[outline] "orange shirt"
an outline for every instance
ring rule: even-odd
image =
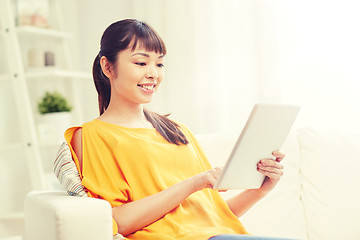
[[[180,146],[167,142],[155,129],[139,128],[128,128],[108,123],[96,119],[82,125],[82,146],[83,152],[82,183],[88,191],[89,196],[106,200],[114,207],[144,198],[157,193],[175,184],[201,172],[212,169],[198,142],[187,128],[181,125],[181,129],[188,139],[189,144]],[[205,240],[212,236],[223,234],[248,234],[238,219],[231,211],[218,192],[210,189],[204,189],[191,195],[176,208],[157,221],[130,235],[126,239],[156,240],[169,239],[194,240],[193,239]],[[73,134],[80,127],[74,127],[66,130],[65,137],[70,146]],[[74,160],[79,170],[79,162],[73,152]],[[114,224],[114,232],[117,232],[116,224]]]

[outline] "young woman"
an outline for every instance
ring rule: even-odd
[[[153,28],[143,22],[129,19],[113,23],[105,31],[101,39],[101,47],[93,66],[93,76],[98,95],[100,116],[92,121],[85,123],[80,127],[74,127],[67,130],[65,136],[72,150],[74,160],[80,173],[83,184],[89,196],[106,200],[113,206],[114,233],[119,233],[130,239],[158,239],[198,239],[246,239],[250,237],[238,218],[260,199],[273,189],[283,173],[280,162],[285,155],[277,151],[273,151],[274,159],[263,159],[258,164],[258,171],[267,176],[260,189],[247,190],[226,201],[212,187],[221,172],[221,168],[212,168],[193,134],[182,124],[172,121],[166,116],[159,115],[144,108],[144,104],[149,103],[158,89],[164,78],[164,58],[166,54],[166,48],[163,41]]]

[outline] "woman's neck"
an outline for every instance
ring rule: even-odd
[[[146,119],[144,112],[143,105],[141,104],[134,105],[120,104],[121,103],[116,104],[111,102],[108,107],[102,115],[98,117],[98,119],[107,122],[121,126],[132,128],[153,128],[152,124]]]

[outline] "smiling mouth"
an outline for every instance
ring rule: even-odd
[[[147,85],[137,84],[137,86],[142,88],[146,90],[153,90],[154,89],[156,85],[152,84],[151,85]]]

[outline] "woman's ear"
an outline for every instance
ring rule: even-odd
[[[111,79],[115,77],[115,72],[113,70],[112,63],[104,56],[102,56],[100,60],[100,62],[101,68],[103,72],[106,76],[107,78]]]

